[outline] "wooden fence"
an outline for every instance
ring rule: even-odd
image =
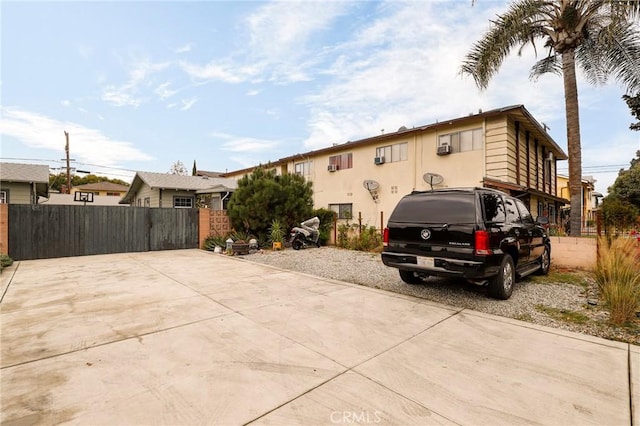
[[[96,206],[35,205],[9,205],[8,224],[8,255],[15,260],[24,260],[113,253],[198,248],[198,209]]]

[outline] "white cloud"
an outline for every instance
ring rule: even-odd
[[[152,75],[164,70],[170,66],[170,62],[153,63],[145,59],[135,61],[129,72],[129,80],[124,84],[119,86],[113,85],[106,86],[103,90],[102,100],[115,106],[130,106],[137,107],[148,99],[140,94],[141,90],[140,86],[151,84],[149,80]]]
[[[262,92],[262,90],[254,89],[255,90],[250,90],[245,94],[248,96],[256,96]]]
[[[180,109],[181,111],[185,111],[191,109],[192,107],[198,100],[197,98],[191,98],[191,99],[184,100],[186,99],[181,100],[181,101],[183,105]]]
[[[249,80],[258,74],[258,69],[255,65],[245,66],[238,66],[227,60],[221,61],[215,60],[206,65],[202,66],[182,61],[179,66],[194,80],[209,80],[222,81],[228,83],[239,83]]]
[[[495,11],[489,10],[480,11],[465,2],[410,2],[404,3],[392,1],[379,6],[377,17],[367,21],[351,40],[335,47],[336,59],[326,72],[333,79],[315,93],[300,100],[312,110],[308,125],[309,135],[305,142],[307,148],[313,149],[379,134],[381,129],[394,132],[401,126],[411,127],[466,115],[472,112],[523,103],[539,120],[554,116],[564,108],[557,100],[562,98],[562,81],[554,78],[544,79],[534,85],[528,79],[529,70],[535,61],[533,57],[508,60],[485,92],[480,92],[470,77],[463,78],[459,73],[463,59],[472,43],[482,35],[489,18],[495,15]]]
[[[210,134],[211,137],[223,141],[221,149],[233,152],[264,152],[272,150],[280,144],[278,141],[239,136],[219,132],[215,132]]]
[[[63,100],[59,103],[62,103],[60,104],[66,107],[69,107],[71,104],[72,103],[68,100]]]
[[[15,108],[2,108],[2,116],[0,120],[0,134],[15,138],[27,146],[33,148],[46,149],[58,152],[63,155],[65,142],[64,131],[69,131],[72,157],[80,162],[93,163],[109,166],[117,165],[125,161],[147,161],[153,158],[149,155],[140,151],[129,142],[114,140],[103,134],[98,130],[88,128],[76,123],[60,121],[40,114]]]
[[[182,53],[186,53],[191,51],[193,47],[192,43],[188,43],[184,45],[174,49],[173,51],[178,54]]]
[[[169,82],[165,82],[156,87],[154,91],[155,94],[159,96],[160,100],[165,100],[178,92],[177,90],[173,90],[168,87],[172,84]]]

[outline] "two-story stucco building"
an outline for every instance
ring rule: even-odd
[[[411,191],[445,187],[465,187],[482,186],[500,189],[523,200],[530,208],[534,216],[542,215],[549,216],[551,223],[556,222],[560,206],[569,202],[557,195],[556,181],[557,161],[566,160],[567,156],[545,130],[521,104],[408,129],[402,126],[398,131],[286,157],[268,164],[279,173],[299,173],[313,183],[315,207],[329,208],[337,212],[340,219],[362,219],[362,223],[383,227],[399,199]],[[223,176],[238,178],[251,172],[253,168],[229,172]]]

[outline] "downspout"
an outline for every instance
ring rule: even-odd
[[[230,192],[231,191],[227,191],[225,195],[221,199],[221,210],[225,210],[224,207],[224,203],[225,199],[229,196]]]

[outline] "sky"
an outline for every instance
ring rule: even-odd
[[[508,58],[485,91],[479,90],[471,77],[460,75],[460,66],[471,45],[489,29],[489,20],[506,11],[507,1],[480,0],[414,1],[118,1],[36,2],[0,1],[1,34],[0,106],[1,161],[50,165],[53,173],[65,165],[65,131],[69,132],[71,165],[78,170],[130,181],[136,171],[167,172],[180,160],[190,173],[195,160],[198,169],[222,172],[236,170],[304,152],[397,130],[400,126],[412,127],[522,103],[538,121],[546,124],[553,139],[566,151],[566,131],[562,77],[548,74],[533,82],[529,78],[530,67],[547,52],[529,48]],[[626,89],[612,80],[605,86],[590,86],[579,72],[578,80],[581,123],[583,174],[595,177],[597,190],[605,194],[621,168],[627,168],[640,146],[640,133],[628,130],[634,119],[621,97]],[[568,174],[567,161],[558,163],[560,173]]]

